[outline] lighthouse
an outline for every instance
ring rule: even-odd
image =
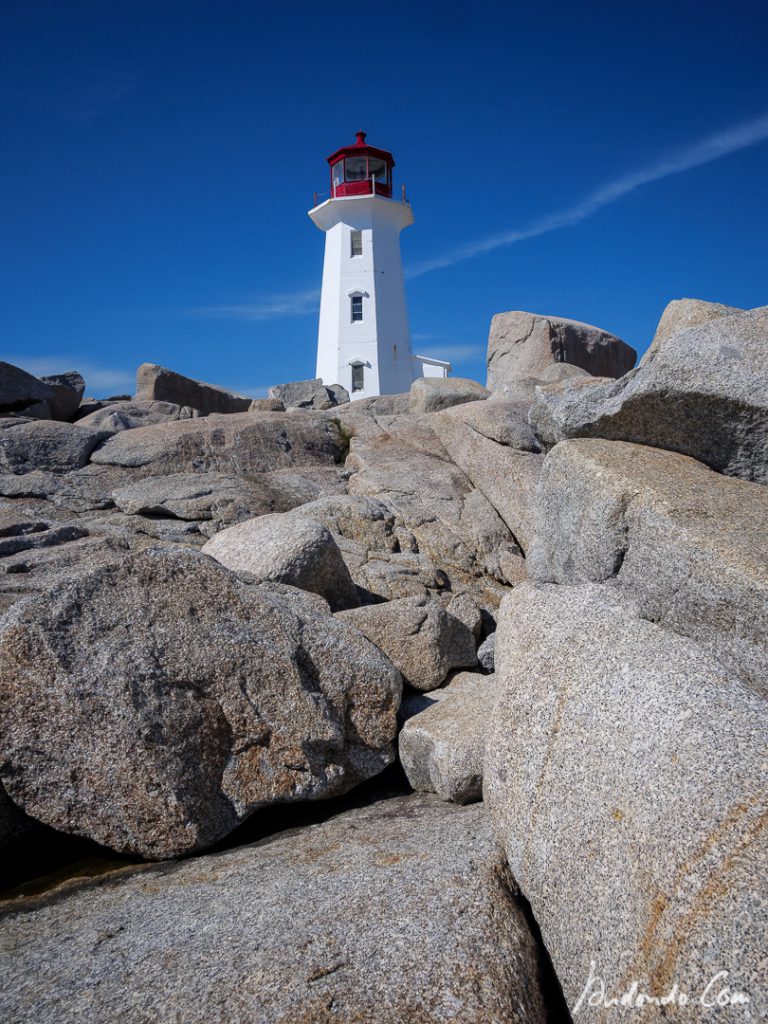
[[[365,132],[358,132],[354,143],[335,151],[327,160],[330,167],[330,189],[327,200],[315,204],[308,214],[315,225],[326,234],[320,307],[316,376],[326,384],[342,383],[353,399],[408,391],[413,380],[421,376],[446,376],[451,368],[448,362],[414,355],[412,351],[400,248],[400,232],[413,223],[413,214],[403,186],[399,195],[393,190],[393,170],[395,162],[390,152],[367,145]]]

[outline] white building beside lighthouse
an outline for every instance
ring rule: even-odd
[[[366,133],[358,132],[355,144],[339,149],[327,158],[331,172],[330,197],[309,211],[310,219],[326,234],[320,309],[316,376],[326,384],[342,383],[353,399],[408,391],[413,380],[422,376],[446,376],[452,367],[446,362],[412,354],[399,240],[400,232],[413,223],[413,215],[402,188],[402,198],[393,199],[392,171],[395,163],[391,153],[365,144]]]

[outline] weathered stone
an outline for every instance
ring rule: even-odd
[[[436,425],[441,441],[455,463],[496,510],[524,552],[532,540],[532,520],[536,490],[543,460],[539,447],[531,432],[524,415],[524,407],[506,401],[498,400],[453,409],[439,415]]]
[[[669,302],[663,312],[650,347],[643,356],[640,363],[647,362],[666,338],[678,332],[722,317],[746,312],[742,309],[695,299],[682,299]]]
[[[253,412],[285,412],[285,406],[283,402],[279,400],[271,398],[266,398],[262,399],[255,399],[252,401],[248,411]]]
[[[76,418],[85,388],[85,382],[82,376],[76,371],[69,371],[64,373],[40,377],[41,381],[52,388],[52,393],[47,402],[53,419],[69,422]]]
[[[332,415],[341,417],[345,420],[349,417],[367,416],[372,418],[388,415],[405,415],[409,413],[410,397],[410,392],[400,393],[400,394],[373,396],[356,400],[335,410]]]
[[[238,413],[247,412],[253,399],[238,395],[220,387],[189,378],[156,364],[144,363],[138,367],[135,402],[164,402],[195,409],[203,416],[213,413]]]
[[[203,552],[234,571],[252,573],[256,578],[284,583],[319,594],[327,599],[334,610],[353,608],[360,604],[356,589],[336,543],[328,529],[316,521],[278,514],[252,519],[217,533],[203,548]]]
[[[76,392],[79,400],[82,400],[85,390],[85,381],[82,375],[77,371],[64,371],[66,372],[43,376],[39,379],[44,383],[54,387],[60,386]]]
[[[45,499],[65,510],[78,513],[92,509],[113,507],[111,491],[131,477],[131,472],[119,467],[89,465],[67,472],[56,472],[33,470],[20,475],[0,471],[0,495],[8,498]]]
[[[585,393],[593,390],[600,396],[617,389],[620,385],[608,378],[584,376],[555,384],[537,385],[534,391],[528,413],[528,422],[537,441],[545,449],[551,447],[563,439],[562,421],[566,418],[569,409],[578,404],[579,400]]]
[[[467,592],[455,595],[447,604],[446,609],[449,614],[463,622],[471,632],[476,641],[480,638],[482,627],[482,613],[477,601]]]
[[[18,475],[34,471],[65,472],[83,467],[88,463],[90,455],[106,435],[99,431],[57,421],[40,421],[16,423],[13,419],[0,420],[0,470]]]
[[[332,611],[328,602],[325,598],[318,594],[300,589],[290,585],[273,581],[259,581],[259,593],[276,594],[282,599],[283,603],[288,603],[301,617],[309,614],[316,615],[332,616]]]
[[[495,670],[495,657],[496,633],[492,632],[480,646],[477,653],[478,660],[483,670],[487,673],[493,673]]]
[[[293,514],[322,523],[333,535],[337,542],[343,539],[359,543],[366,552],[394,552],[398,550],[398,542],[395,532],[395,515],[385,503],[376,499],[351,495],[335,495],[317,499],[302,505]]]
[[[430,593],[441,593],[450,585],[447,574],[426,557],[414,552],[375,553],[370,556],[367,550],[363,550],[356,561],[351,556],[348,546],[342,540],[340,549],[354,581],[359,588],[387,601],[410,597],[425,597]]]
[[[482,799],[483,765],[487,733],[489,729],[496,689],[494,676],[460,672],[444,689],[440,701],[407,719],[399,737],[399,756],[410,785],[417,791],[434,792],[440,799],[465,804]]]
[[[192,521],[211,520],[221,513],[223,506],[232,504],[242,496],[246,483],[236,476],[214,473],[198,474],[186,473],[142,479],[118,489],[112,494],[116,505],[130,515],[145,515],[169,517]]]
[[[132,396],[125,396],[119,399],[112,398],[98,399],[86,395],[82,400],[75,418],[76,422],[92,413],[116,404],[123,401],[127,402],[132,401]]]
[[[0,633],[0,777],[13,801],[31,816],[64,831],[86,835],[114,849],[158,858],[197,851],[223,837],[256,809],[269,803],[323,798],[344,792],[390,764],[401,688],[400,674],[374,646],[344,623],[307,609],[298,615],[296,603],[240,581],[234,574],[198,552],[156,549],[131,556],[116,568],[101,569],[13,607],[3,618]]]
[[[79,524],[68,523],[64,524],[53,523],[25,514],[24,510],[18,510],[0,506],[0,559],[29,549],[54,546],[87,536],[88,531]]]
[[[335,467],[314,467],[303,470],[287,469],[249,477],[215,472],[174,474],[145,478],[119,488],[112,493],[117,506],[130,515],[159,516],[214,524],[215,530],[264,514],[287,511],[326,492],[342,490]]]
[[[422,377],[413,382],[410,389],[409,408],[410,413],[417,416],[434,412],[463,404],[487,399],[490,393],[481,385],[474,380],[461,378],[436,378]]]
[[[335,383],[336,384],[326,385],[326,389],[329,393],[336,406],[350,403],[350,397],[348,391],[341,384]]]
[[[547,457],[540,487],[535,541],[528,554],[528,574],[537,581],[571,584],[611,580],[636,603],[641,615],[678,633],[695,638],[714,656],[741,673],[743,680],[768,695],[768,488],[714,473],[700,463],[674,453],[618,442],[573,439],[556,446]]]
[[[418,597],[401,599],[342,612],[338,617],[352,625],[384,652],[398,668],[406,682],[420,691],[429,691],[439,686],[454,669],[474,667],[477,663],[474,639],[471,631],[462,622],[446,612],[435,599]]]
[[[568,363],[553,363],[536,378],[513,378],[499,385],[491,395],[492,400],[502,400],[511,402],[529,409],[536,397],[537,387],[548,387],[553,384],[565,384],[573,380],[587,379],[592,380],[603,380],[611,378],[599,378],[593,377],[583,369]]]
[[[0,361],[0,413],[20,413],[37,418],[49,419],[50,415],[48,400],[53,397],[54,389],[20,368],[6,362]]]
[[[473,487],[466,475],[451,461],[448,453],[424,418],[417,420],[402,416],[388,424],[386,431],[368,419],[374,429],[368,436],[353,436],[345,468],[349,475],[349,494],[379,498],[394,511],[399,521],[414,537],[420,554],[442,569],[464,580],[488,574],[501,579],[500,558],[516,545],[507,526],[485,497]]]
[[[0,418],[12,418],[17,420],[32,421],[40,419],[49,420],[53,418],[50,407],[46,401],[40,401],[26,407],[21,413],[12,411],[8,412],[0,412]]]
[[[293,382],[274,386],[269,388],[269,398],[281,401],[287,409],[301,409],[324,410],[349,402],[349,394],[342,386],[337,384],[325,386],[320,378],[310,380]]]
[[[321,416],[309,414],[246,413],[184,420],[124,431],[109,439],[92,457],[94,463],[138,468],[145,467],[148,474],[219,471],[248,475],[294,466],[332,464],[340,457],[339,431],[336,425]]]
[[[768,908],[766,701],[693,642],[631,615],[608,587],[588,584],[580,587],[517,587],[501,606],[497,661],[499,692],[486,751],[484,797],[513,873],[529,902],[572,1013],[592,977],[604,979],[606,999],[618,998],[632,986],[659,998],[676,986],[691,997],[689,1009],[646,1004],[641,1013],[645,1021],[759,1021],[768,1015],[764,931]],[[711,999],[725,986],[747,993],[751,1003],[703,1010],[700,999],[720,971]],[[638,1008],[589,1008],[582,999],[581,1014],[602,1022],[636,1019]]]
[[[768,345],[768,307],[737,315],[725,316],[663,338],[651,357],[633,373],[618,381],[581,389],[572,387],[555,397],[540,389],[529,418],[541,440],[540,421],[545,423],[548,444],[570,437],[593,437],[634,442],[687,454],[726,474],[764,483],[768,481],[768,364],[764,356]]]
[[[496,850],[481,806],[459,808],[417,795],[391,799],[338,815],[327,822],[205,858],[126,870],[44,897],[8,905],[3,923],[4,939],[2,1017],[17,1024],[116,1024],[236,1024],[354,1024],[542,1024],[546,1020],[537,949],[516,896],[513,883]]]
[[[0,615],[21,598],[47,591],[54,583],[74,578],[100,565],[116,565],[129,554],[132,546],[141,546],[122,537],[113,536],[81,520],[56,520],[35,514],[23,508],[0,506]]]
[[[516,311],[496,314],[492,320],[488,344],[488,389],[494,393],[511,381],[529,378],[539,378],[552,363],[571,363],[594,375],[618,378],[634,367],[637,352],[613,334],[594,326],[568,319]]]
[[[174,518],[152,515],[128,514],[113,510],[94,513],[88,517],[89,524],[98,523],[98,528],[111,534],[130,535],[140,541],[132,546],[139,548],[156,545],[157,540],[164,545],[173,545],[180,544],[198,549],[221,528],[221,524],[215,520],[188,521]]]
[[[183,419],[188,419],[199,414],[190,407],[184,407],[171,403],[159,401],[138,401],[134,402],[115,402],[77,419],[78,426],[86,426],[113,433]]]

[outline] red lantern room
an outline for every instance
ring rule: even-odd
[[[358,131],[355,144],[339,149],[327,158],[331,173],[331,198],[374,194],[392,198],[392,172],[394,161],[392,154],[387,151],[370,146],[365,142],[366,132]]]

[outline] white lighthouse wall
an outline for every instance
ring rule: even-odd
[[[365,196],[328,201],[311,212],[312,219],[326,234],[318,341],[317,375],[327,384],[342,383],[353,399],[409,390],[414,374],[399,239],[400,230],[413,221],[409,206],[380,197]],[[352,364],[356,362],[363,362],[365,388],[361,391],[352,392]],[[356,293],[363,296],[363,320],[354,322],[351,318],[351,296]],[[362,256],[351,256],[351,233],[354,229],[362,232]]]

